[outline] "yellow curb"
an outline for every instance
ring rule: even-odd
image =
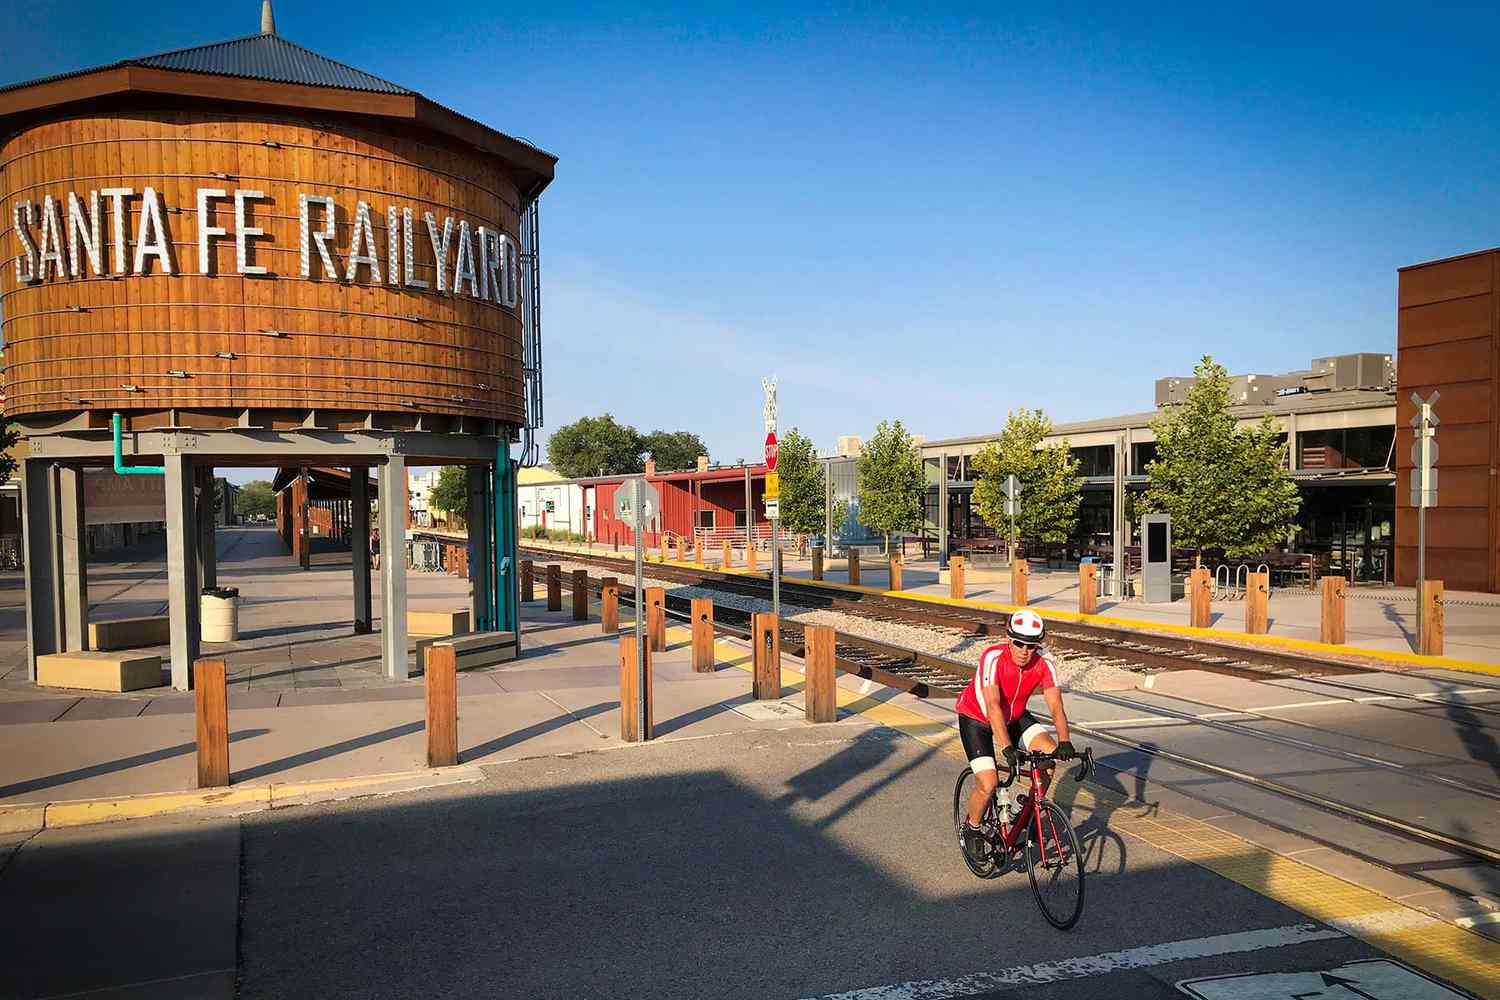
[[[206,789],[6,807],[0,817],[25,810],[42,811],[43,820],[28,829],[74,827],[196,811],[220,812],[235,815],[292,805],[343,799],[371,793],[391,793],[435,786],[481,780],[484,775],[477,766],[470,765],[334,779],[275,783],[270,785]]]
[[[0,834],[32,833],[44,829],[46,804],[42,803],[13,805],[0,807]]]

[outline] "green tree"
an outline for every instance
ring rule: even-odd
[[[276,502],[271,483],[262,479],[244,484],[240,489],[238,497],[239,513],[246,518],[257,515],[274,516]]]
[[[1149,485],[1137,506],[1141,512],[1164,512],[1171,515],[1174,544],[1199,550],[1220,550],[1230,556],[1260,554],[1285,539],[1300,506],[1300,494],[1286,467],[1286,445],[1278,440],[1278,427],[1269,412],[1253,427],[1238,428],[1230,410],[1230,380],[1226,369],[1205,355],[1195,369],[1195,380],[1184,402],[1167,407],[1152,424],[1158,445],[1155,460],[1146,467]]]
[[[641,460],[642,440],[635,428],[617,423],[609,412],[597,417],[584,417],[555,431],[548,440],[548,461],[566,478],[637,473],[644,469]]]
[[[458,466],[445,466],[440,469],[437,481],[428,497],[428,506],[450,513],[462,513],[467,510],[468,497],[467,478],[465,470]]]
[[[873,437],[863,448],[858,470],[859,522],[885,536],[885,552],[889,552],[891,532],[918,530],[922,523],[925,485],[919,449],[900,421],[880,422]]]
[[[13,426],[9,418],[0,413],[0,484],[8,482],[15,471],[17,463],[12,450],[18,441],[18,433]]]
[[[777,472],[780,478],[780,512],[782,526],[791,533],[809,535],[822,535],[827,524],[826,466],[817,461],[812,442],[794,427],[779,442]],[[840,526],[847,516],[847,502],[834,502],[831,522]]]
[[[687,431],[673,431],[656,430],[642,437],[640,443],[641,450],[651,454],[659,471],[695,469],[698,456],[709,454],[708,449],[699,436]]]
[[[1052,423],[1041,410],[1011,410],[1000,436],[977,454],[972,462],[981,475],[973,491],[973,502],[985,523],[999,530],[1013,528],[1018,538],[1051,543],[1067,541],[1076,526],[1082,497],[1079,462],[1072,457],[1067,440],[1056,446],[1040,447],[1043,440],[1051,433]],[[1009,475],[1017,476],[1021,491],[1018,513],[1014,519],[1005,516],[1004,482]]]

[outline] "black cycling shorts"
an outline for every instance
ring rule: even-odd
[[[991,727],[963,714],[959,714],[959,730],[966,757],[974,771],[997,770],[996,749]],[[1008,723],[1007,730],[1011,743],[1020,748],[1031,750],[1030,744],[1038,733],[1046,733],[1047,729],[1026,710]]]

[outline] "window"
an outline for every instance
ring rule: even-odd
[[[697,512],[697,527],[702,528],[711,529],[715,527],[715,512],[712,510],[701,510]]]
[[[738,509],[734,511],[734,527],[743,529],[746,525],[746,511],[743,509]]]
[[[1150,442],[1139,442],[1131,444],[1131,472],[1136,475],[1146,475],[1146,467],[1157,458],[1157,441]]]
[[[1079,475],[1083,477],[1091,477],[1112,476],[1114,471],[1114,447],[1110,445],[1073,447],[1070,454],[1080,462]]]
[[[1394,426],[1346,428],[1303,432],[1298,435],[1298,468],[1309,470],[1351,468],[1383,468],[1391,454],[1391,448],[1394,437]]]

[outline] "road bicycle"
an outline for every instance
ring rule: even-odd
[[[1009,771],[986,806],[980,828],[986,843],[978,858],[971,855],[964,843],[963,828],[975,779],[971,768],[965,767],[955,784],[953,816],[961,854],[971,872],[981,878],[993,878],[1020,867],[1024,861],[1033,893],[1045,919],[1057,929],[1067,930],[1077,922],[1083,906],[1084,862],[1076,834],[1061,808],[1043,796],[1042,767],[1059,759],[1053,754],[1019,751],[1015,770]],[[1020,800],[1019,811],[1014,814],[1008,791],[1021,767],[1030,767],[1030,792]],[[1074,779],[1080,783],[1094,771],[1093,751],[1086,748],[1078,758]]]

